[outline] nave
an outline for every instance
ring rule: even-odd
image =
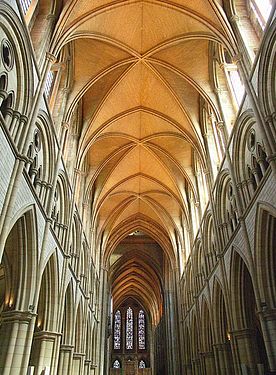
[[[276,98],[276,23],[275,0],[0,0],[0,375],[276,375]]]

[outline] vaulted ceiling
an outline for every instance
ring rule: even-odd
[[[204,99],[216,113],[217,104],[210,78],[210,60],[209,55],[210,43],[219,43],[231,48],[232,36],[220,4],[213,0],[181,0],[165,1],[151,0],[145,1],[67,0],[52,42],[56,54],[69,42],[73,51],[73,84],[67,109],[68,122],[77,105],[81,102],[83,121],[77,157],[79,168],[86,159],[89,165],[86,193],[90,197],[93,190],[93,219],[98,237],[107,242],[114,233],[119,230],[126,235],[123,226],[133,230],[131,223],[142,222],[151,227],[152,234],[162,233],[173,243],[176,232],[181,236],[183,219],[188,213],[185,186],[195,192],[193,161],[195,151],[204,165],[205,157],[203,137],[200,125],[200,98]]]
[[[163,272],[163,252],[159,245],[150,237],[140,231],[136,231],[126,237],[116,248],[110,258],[110,268],[109,279],[112,293],[114,310],[130,297],[138,302],[149,312],[153,324],[157,325],[161,318],[163,311],[163,281],[164,277]]]

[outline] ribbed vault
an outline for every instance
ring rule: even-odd
[[[129,298],[134,298],[149,312],[152,323],[157,326],[161,318],[163,310],[163,280],[163,259],[162,250],[158,244],[151,238],[144,233],[136,230],[134,233],[128,236],[117,246],[110,259],[110,285],[112,285],[112,294],[114,307],[120,306],[123,302]]]
[[[57,55],[63,47],[69,46],[73,61],[72,79],[74,83],[71,89],[65,119],[68,123],[77,108],[81,107],[82,126],[79,130],[78,169],[85,169],[88,175],[85,191],[86,203],[92,206],[92,224],[95,229],[96,243],[104,249],[110,249],[109,241],[116,230],[134,217],[141,217],[146,222],[154,223],[157,234],[160,227],[176,250],[177,238],[183,243],[183,222],[190,223],[191,219],[188,207],[188,194],[198,201],[194,172],[194,159],[198,159],[203,169],[207,166],[203,133],[200,124],[200,104],[203,100],[219,119],[215,92],[210,79],[210,45],[221,44],[230,49],[229,45],[234,45],[231,33],[219,3],[204,0],[192,1],[188,0],[162,1],[155,0],[141,1],[98,1],[73,0],[67,2],[53,38],[53,53]]]

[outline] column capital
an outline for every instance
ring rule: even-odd
[[[242,54],[241,53],[237,53],[237,54],[233,56],[233,61],[235,64],[239,63],[242,59]]]
[[[70,125],[68,122],[64,121],[63,121],[61,125],[62,128],[66,130],[69,129]]]
[[[38,331],[34,333],[34,338],[36,339],[40,339],[52,341],[56,339],[58,337],[62,336],[62,333],[57,332],[45,331]]]
[[[216,127],[217,125],[218,129],[222,130],[220,129],[224,129],[225,126],[224,121],[217,121],[216,123]]]
[[[60,351],[68,352],[72,352],[74,348],[74,345],[65,344],[61,344],[60,347]]]
[[[53,64],[54,63],[56,63],[57,59],[55,55],[50,52],[46,52],[46,60],[47,60]]]
[[[220,343],[214,343],[212,346],[218,351],[222,351],[229,350],[230,346],[230,341],[226,342]]]
[[[0,90],[0,98],[4,100],[8,97],[8,93],[6,91],[2,90]]]
[[[241,329],[233,330],[229,332],[230,335],[237,338],[242,338],[251,337],[255,332],[255,330],[250,328],[243,328]]]
[[[56,18],[55,14],[50,13],[50,14],[47,15],[46,19],[49,20],[54,21]]]
[[[276,309],[274,308],[269,308],[265,306],[262,310],[258,311],[257,314],[264,318],[266,320],[276,320]]]
[[[235,23],[239,22],[240,18],[237,14],[235,14],[230,17],[230,21],[233,23]]]
[[[6,311],[2,312],[2,323],[8,323],[16,321],[24,321],[28,323],[34,318],[38,315],[29,311],[24,311],[8,310],[10,311]]]

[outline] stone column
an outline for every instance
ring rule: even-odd
[[[270,370],[271,372],[276,373],[276,309],[264,309],[263,311],[259,312],[260,320],[262,328],[263,333],[263,337],[266,349]]]
[[[22,135],[27,131],[25,130],[28,120],[27,116],[21,115],[19,121],[17,125],[17,127],[14,132],[14,141],[17,146],[19,154],[20,153],[22,152],[23,142],[21,142]]]
[[[215,344],[214,347],[218,366],[218,370],[220,375],[232,375],[234,372],[233,358],[230,344],[226,342],[227,343],[223,343]]]
[[[200,361],[199,357],[197,357],[192,359],[192,374],[195,375],[203,375],[201,371]]]
[[[58,370],[58,374],[62,374],[71,375],[72,366],[73,356],[73,352],[74,346],[70,345],[61,345],[60,348],[59,361]]]
[[[205,371],[205,375],[215,375],[216,373],[215,360],[213,351],[208,352],[202,353],[203,360],[204,364]],[[221,373],[220,375],[222,375]]]
[[[7,107],[5,112],[4,117],[7,129],[9,129],[10,128],[13,117],[13,109],[11,107]]]
[[[0,106],[1,106],[3,102],[7,97],[8,95],[6,91],[4,90],[0,90]]]
[[[84,372],[84,364],[85,354],[81,353],[76,353],[76,351],[73,355],[72,371],[72,375],[76,375],[83,374]]]
[[[99,338],[96,344],[97,345],[95,354],[94,361],[100,365],[97,370],[97,374],[102,375],[104,374],[105,366],[105,360],[107,360],[106,345],[106,330],[107,316],[108,310],[107,312],[108,300],[108,281],[107,283],[108,278],[107,269],[103,267],[101,269],[101,277],[100,275],[101,283],[101,289],[99,301],[101,301],[101,305],[102,307],[100,321],[100,326],[98,330],[99,334]],[[97,312],[97,308],[96,309]]]
[[[185,364],[183,365],[184,373],[186,375],[192,375],[192,365],[190,364]]]
[[[35,333],[33,338],[32,353],[31,351],[30,365],[35,367],[34,375],[40,375],[44,371],[45,367],[50,369],[51,373],[55,373],[53,367],[55,363],[54,359],[56,346],[59,344],[59,340],[60,334],[53,332],[41,331]]]
[[[95,375],[96,374],[97,364],[93,363],[92,363],[90,367],[91,373],[91,375]]]
[[[9,130],[12,138],[14,139],[15,137],[15,135],[17,131],[19,122],[21,115],[21,113],[17,111],[13,111],[13,116]]]
[[[1,344],[0,357],[0,371],[1,375],[13,375],[17,374],[24,375],[26,374],[32,341],[32,332],[33,332],[36,315],[30,312],[14,311],[7,311],[2,313],[1,317],[2,319],[0,329]]]
[[[92,373],[91,370],[91,360],[86,359],[84,362],[84,370],[83,374],[86,375],[90,375]]]
[[[255,331],[246,327],[245,329],[238,330],[231,332],[234,341],[234,345],[236,345],[238,353],[239,360],[241,366],[246,368],[250,370],[250,375],[258,375],[257,367],[257,363],[259,362],[258,350],[256,340]]]

